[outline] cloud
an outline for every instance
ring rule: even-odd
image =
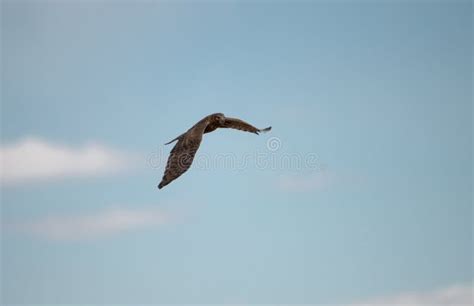
[[[60,215],[48,216],[42,219],[37,220],[25,223],[18,223],[7,225],[7,228],[14,231],[29,234],[50,240],[74,241],[77,240],[88,240],[107,237],[135,230],[155,228],[161,226],[170,222],[172,218],[170,214],[162,210],[156,208],[140,209],[134,209],[112,208],[94,214],[72,215]]]
[[[4,184],[20,183],[26,181],[39,180],[68,177],[84,177],[102,175],[123,170],[129,165],[131,158],[128,154],[122,153],[99,144],[90,144],[80,147],[71,147],[59,144],[52,143],[36,138],[26,138],[16,143],[5,145],[0,147],[1,173],[1,182]]]
[[[396,296],[376,298],[363,302],[345,305],[348,306],[378,306],[382,305],[403,306],[456,306],[473,305],[473,298],[474,286],[471,284],[466,284],[462,285],[456,285],[432,291],[422,292],[408,292]]]

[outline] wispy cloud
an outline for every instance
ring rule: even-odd
[[[27,138],[18,142],[2,146],[0,149],[1,167],[1,182],[5,184],[19,183],[25,181],[69,177],[81,177],[101,175],[126,169],[132,159],[130,155],[118,151],[99,144],[90,144],[79,147],[72,147],[60,144],[53,143],[37,138]]]
[[[358,303],[350,304],[346,304],[346,306],[378,306],[382,305],[403,306],[462,306],[473,305],[473,296],[474,286],[471,284],[465,284],[461,285],[454,285],[449,287],[431,291],[423,292],[409,292],[394,296],[377,298]]]
[[[51,240],[73,241],[78,240],[89,240],[107,237],[130,231],[137,230],[155,228],[168,223],[172,220],[172,216],[167,212],[156,208],[138,209],[111,208],[97,213],[77,215],[51,215],[41,219],[28,222],[16,223],[7,225],[7,228],[15,232],[20,232]]]

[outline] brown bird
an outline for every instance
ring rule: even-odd
[[[167,145],[177,140],[178,141],[171,151],[162,180],[158,186],[159,190],[160,189],[167,185],[187,171],[191,165],[202,140],[203,134],[211,132],[219,128],[232,128],[257,134],[271,130],[271,127],[263,129],[259,129],[239,119],[226,117],[221,113],[216,113],[205,117],[184,133],[164,145]]]

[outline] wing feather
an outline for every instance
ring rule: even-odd
[[[254,133],[258,135],[261,132],[265,132],[269,131],[272,127],[268,127],[264,129],[259,129],[244,121],[236,118],[231,118],[227,117],[226,116],[224,124],[220,127],[225,128],[230,128],[244,131]]]
[[[164,174],[162,180],[158,186],[159,190],[160,189],[167,185],[187,171],[190,167],[192,163],[196,153],[200,145],[202,137],[194,137],[191,135],[184,134],[178,141],[171,151],[169,156]]]

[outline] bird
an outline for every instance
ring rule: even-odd
[[[262,132],[267,132],[271,130],[271,126],[263,129],[259,129],[240,119],[227,117],[222,113],[214,113],[203,118],[188,130],[174,139],[164,145],[167,145],[177,141],[177,142],[170,152],[166,167],[161,181],[157,187],[161,189],[176,179],[188,170],[192,163],[196,153],[201,143],[204,134],[212,132],[219,128],[228,128],[235,129],[252,133],[259,135]]]

